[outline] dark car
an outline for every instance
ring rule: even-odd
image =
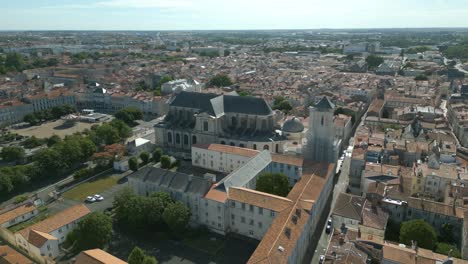
[[[331,225],[328,225],[327,223],[326,229],[327,230],[325,230],[327,234],[330,234],[332,229]]]
[[[324,255],[320,255],[319,262],[319,264],[321,264],[325,262],[325,256]]]

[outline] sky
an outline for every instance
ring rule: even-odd
[[[407,28],[430,27],[468,27],[468,0],[53,0],[0,0],[0,30],[220,30],[265,29],[305,29],[328,28]]]

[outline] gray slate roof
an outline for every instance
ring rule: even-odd
[[[282,131],[292,133],[298,133],[304,131],[304,126],[300,120],[298,118],[294,117],[284,122],[284,123],[282,127]]]
[[[179,192],[190,193],[197,194],[203,196],[208,192],[210,188],[212,183],[210,180],[200,177],[190,175],[183,173],[166,170],[160,168],[150,167],[145,167],[128,176],[132,178],[155,185],[163,187]]]
[[[205,112],[214,116],[219,116],[225,113],[237,113],[257,115],[269,115],[273,112],[264,99],[255,97],[247,97],[231,95],[218,95],[209,93],[183,92],[180,93],[170,102],[170,106],[198,109],[200,113]]]
[[[318,109],[334,109],[335,107],[335,105],[330,101],[328,97],[325,96],[314,106]]]
[[[228,175],[224,179],[220,181],[216,189],[227,192],[230,187],[245,187],[249,182],[266,168],[272,161],[271,155],[268,150],[264,150],[253,157],[242,166]]]

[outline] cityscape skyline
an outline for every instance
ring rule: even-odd
[[[243,0],[237,1],[227,0],[220,4],[213,0],[200,0],[196,1],[178,0],[173,1],[159,0],[103,0],[95,1],[87,0],[71,1],[67,0],[57,1],[36,1],[24,0],[4,3],[4,13],[0,19],[0,30],[251,30],[274,29],[315,29],[394,28],[457,28],[468,27],[468,23],[465,19],[468,15],[468,1],[464,0],[447,1],[441,0],[424,1],[420,0],[402,1],[366,0],[348,1],[336,0],[324,2],[316,1],[295,0],[284,2],[256,0],[251,1]]]

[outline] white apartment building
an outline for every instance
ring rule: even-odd
[[[46,256],[53,259],[57,257],[60,253],[59,244],[63,243],[68,233],[72,231],[83,218],[91,212],[84,204],[79,204],[64,210],[42,221],[19,231],[15,234],[17,246],[26,252],[31,256]]]
[[[272,161],[264,164],[263,172],[284,173],[289,179],[291,186],[299,180],[302,174],[303,157],[298,156],[286,155],[270,153],[266,151],[262,151],[219,144],[197,144],[192,147],[192,165],[215,171],[230,173],[237,170],[250,162],[257,164],[261,163],[249,161],[263,152],[269,153],[270,154],[263,154],[268,159]]]
[[[37,215],[38,211],[35,205],[31,204],[25,204],[5,212],[0,212],[0,227],[3,228],[7,228],[11,226],[15,225],[28,220]]]

